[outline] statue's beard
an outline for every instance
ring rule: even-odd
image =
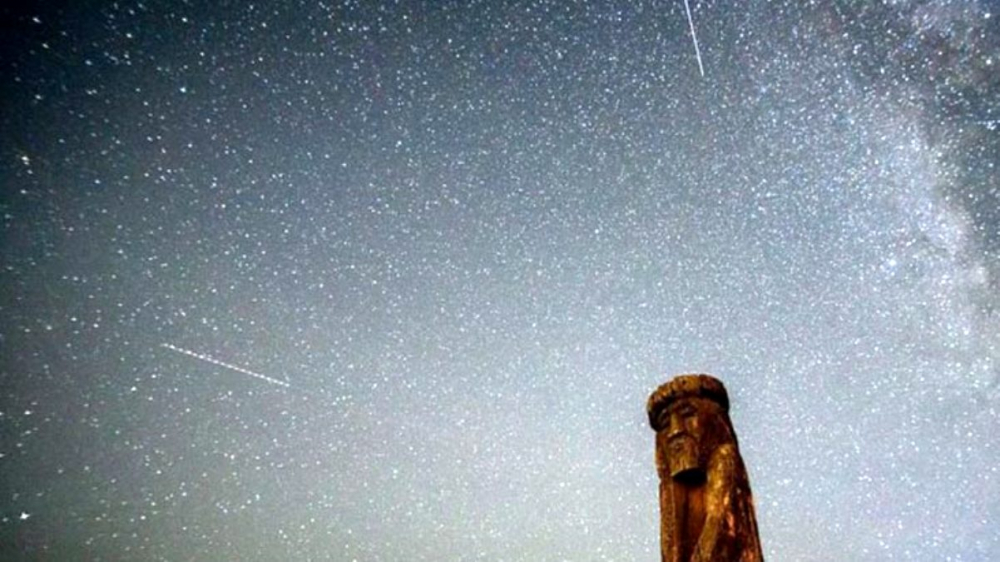
[[[669,442],[667,454],[669,474],[674,480],[684,483],[696,483],[705,480],[705,465],[698,440],[687,434],[682,434],[673,437]]]

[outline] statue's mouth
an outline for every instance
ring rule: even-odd
[[[673,451],[694,445],[694,439],[689,433],[677,433],[668,437],[667,446]]]
[[[669,437],[669,441],[673,441],[678,440],[684,438],[691,438],[690,434],[686,432],[678,432],[671,434]]]

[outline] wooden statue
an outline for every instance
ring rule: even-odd
[[[660,480],[661,550],[663,562],[762,562],[763,558],[757,528],[752,497],[747,473],[739,453],[735,434],[728,414],[729,402],[726,390],[719,380],[707,375],[682,375],[661,386],[650,396],[647,407],[650,424],[656,432],[656,465]]]

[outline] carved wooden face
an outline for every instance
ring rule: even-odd
[[[718,436],[714,434],[720,430],[722,410],[716,402],[705,398],[691,397],[676,400],[660,413],[659,426],[662,428],[658,435],[661,450],[664,454],[669,475],[675,479],[694,483],[704,480],[708,457],[719,441]]]

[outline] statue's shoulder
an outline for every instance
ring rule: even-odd
[[[710,455],[708,463],[708,470],[709,474],[727,481],[734,476],[741,462],[737,448],[734,443],[725,443],[718,446]]]
[[[714,451],[711,454],[711,460],[714,462],[736,462],[734,461],[740,457],[737,449],[735,443],[730,442],[728,443],[724,443],[716,447]]]

